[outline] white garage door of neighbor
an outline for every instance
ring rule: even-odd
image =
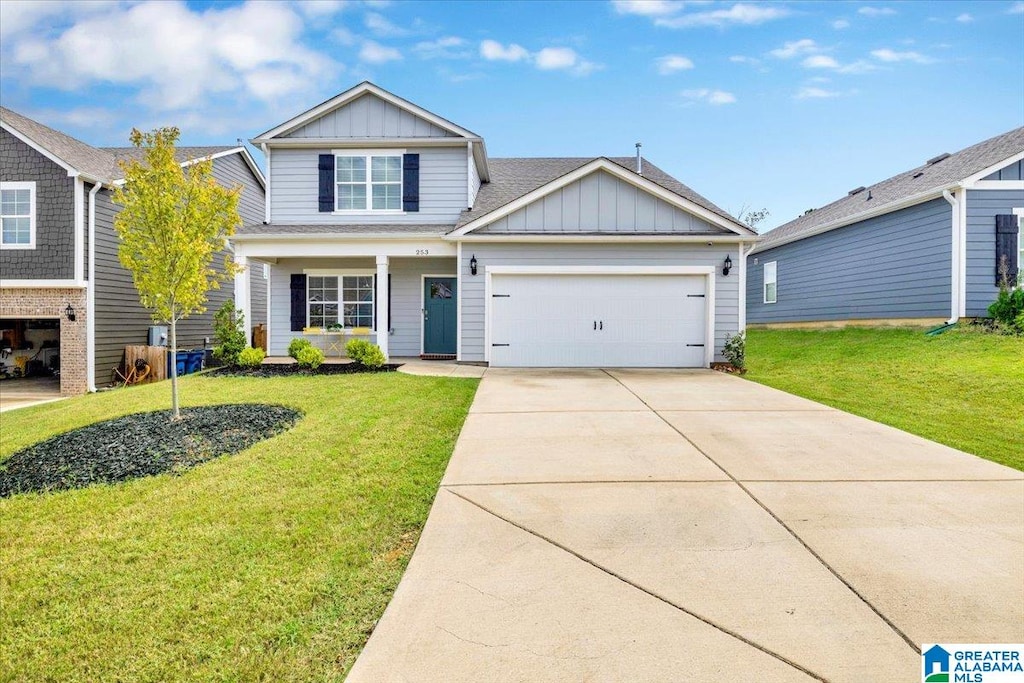
[[[705,343],[707,324],[706,278],[702,275],[568,274],[493,274],[491,285],[491,365],[497,367],[700,367],[705,365]]]

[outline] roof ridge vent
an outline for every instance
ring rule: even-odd
[[[848,196],[853,196],[862,192],[867,189],[865,186],[860,186],[858,187],[853,189],[848,192]]]
[[[933,165],[942,161],[951,156],[951,153],[943,153],[926,161],[925,164],[927,166]]]

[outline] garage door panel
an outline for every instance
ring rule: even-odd
[[[500,367],[696,367],[705,365],[704,344],[707,320],[704,275],[617,275],[493,274],[492,280],[491,317],[491,364]]]

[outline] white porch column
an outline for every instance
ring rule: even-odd
[[[251,310],[250,299],[249,270],[247,257],[236,253],[234,256],[234,263],[242,269],[235,275],[234,282],[234,300],[236,309],[241,309],[245,318],[245,328],[246,342],[247,346],[251,345]]]
[[[377,288],[375,306],[376,317],[377,343],[385,357],[389,358],[389,321],[390,315],[388,305],[389,297],[388,276],[389,256],[379,254],[376,258],[377,274]]]

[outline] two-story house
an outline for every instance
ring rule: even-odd
[[[112,188],[122,175],[116,161],[140,153],[134,148],[96,148],[5,108],[0,109],[0,330],[3,334],[0,361],[10,371],[20,357],[24,367],[59,371],[62,394],[77,394],[109,384],[112,368],[120,364],[126,344],[147,344],[151,318],[149,312],[141,306],[129,272],[120,265],[117,254],[118,240],[112,223],[119,208],[111,202]],[[183,166],[197,159],[213,158],[213,175],[226,186],[242,185],[239,213],[244,222],[258,222],[263,216],[265,179],[244,146],[225,147],[179,147],[177,151]],[[178,335],[180,348],[208,348],[214,311],[233,293],[231,286],[211,291],[207,312],[180,321]],[[245,275],[252,297],[250,322],[256,324],[265,321],[265,272],[262,264],[256,264]]]
[[[290,339],[306,335],[330,353],[342,346],[325,333],[366,335],[391,357],[449,358],[494,366],[575,366],[704,367],[720,356],[725,339],[744,328],[744,257],[757,236],[719,207],[640,157],[532,158],[490,158],[481,136],[366,81],[252,139],[266,156],[267,184],[265,216],[241,229],[234,240],[236,258],[269,261],[269,353],[285,356]],[[249,279],[237,279],[235,300],[248,309],[253,308]]]

